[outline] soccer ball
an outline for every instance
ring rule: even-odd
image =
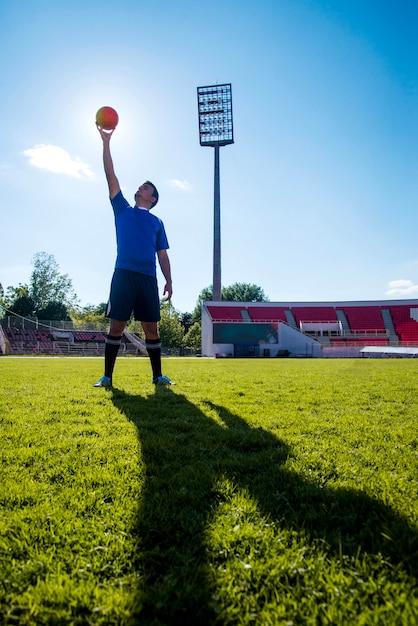
[[[96,114],[96,122],[102,129],[107,130],[114,130],[118,123],[119,119],[116,110],[108,106],[104,106],[99,109]]]

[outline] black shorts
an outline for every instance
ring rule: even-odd
[[[106,317],[120,321],[127,321],[130,319],[133,311],[135,320],[146,322],[158,322],[160,319],[160,305],[157,281],[156,277],[128,270],[120,269],[115,269],[111,283],[110,294],[106,310]]]

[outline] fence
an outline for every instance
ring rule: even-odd
[[[65,330],[70,331],[77,330],[86,331],[84,330],[99,331],[107,331],[108,325],[109,324],[107,320],[100,322],[81,322],[52,320],[40,320],[37,318],[26,318],[19,316],[6,316],[0,321],[0,325],[6,328],[45,330]]]

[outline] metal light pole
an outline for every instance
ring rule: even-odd
[[[233,131],[231,83],[222,85],[197,87],[199,122],[200,145],[214,147],[214,233],[213,256],[213,292],[212,301],[221,301],[221,235],[220,212],[220,170],[219,147],[234,143]]]

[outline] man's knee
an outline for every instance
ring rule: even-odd
[[[109,333],[113,336],[121,336],[123,333],[127,322],[111,319],[110,324],[110,328]]]
[[[158,324],[153,322],[142,322],[142,327],[144,331],[146,339],[151,340],[159,340]]]

